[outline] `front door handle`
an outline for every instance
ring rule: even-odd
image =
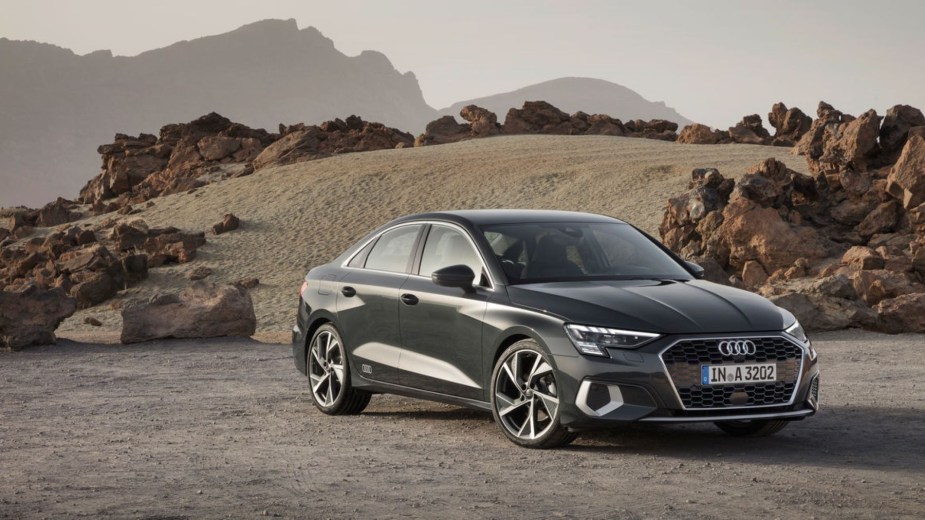
[[[414,294],[405,294],[401,295],[400,299],[404,304],[409,305],[415,305],[420,301]]]
[[[342,294],[346,297],[352,297],[356,295],[356,290],[352,287],[348,286],[346,286],[341,289]]]

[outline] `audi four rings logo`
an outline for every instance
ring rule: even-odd
[[[719,352],[724,356],[728,357],[733,356],[737,356],[754,355],[756,352],[756,346],[754,342],[750,340],[725,340],[719,342],[718,347]]]

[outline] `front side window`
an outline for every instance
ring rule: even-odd
[[[430,277],[433,272],[442,268],[460,264],[469,266],[475,274],[474,285],[488,285],[483,277],[483,269],[481,259],[469,240],[462,232],[447,226],[433,225],[428,235],[421,260],[420,275]]]
[[[422,226],[418,225],[407,225],[383,233],[378,239],[367,257],[365,267],[369,269],[403,273],[407,271],[417,236]]]
[[[485,226],[482,230],[499,261],[510,283],[622,279],[674,279],[689,280],[693,277],[678,263],[644,235],[627,224],[611,223],[529,223]]]

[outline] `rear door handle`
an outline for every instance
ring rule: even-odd
[[[415,295],[406,293],[406,294],[401,295],[400,299],[404,304],[409,305],[415,305],[420,301]]]
[[[342,294],[346,297],[352,297],[356,295],[356,290],[352,287],[348,286],[346,286],[341,289]]]

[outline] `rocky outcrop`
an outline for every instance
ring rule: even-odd
[[[488,137],[499,134],[501,130],[501,125],[497,123],[497,118],[496,114],[478,106],[474,105],[466,105],[460,111],[460,116],[469,123],[469,132],[472,137]]]
[[[64,319],[73,315],[77,308],[75,300],[67,295],[63,288],[44,289],[34,284],[30,284],[16,291],[0,291],[0,347],[17,350],[33,345],[41,345],[52,344],[56,342],[55,330]]]
[[[725,131],[712,129],[707,126],[696,123],[686,126],[678,137],[678,142],[690,144],[716,144],[729,143],[786,146],[793,146],[809,131],[813,120],[797,108],[788,108],[782,103],[775,103],[768,115],[768,121],[775,130],[774,137],[763,127],[761,116],[754,114],[745,116],[739,123]]]
[[[317,125],[309,125],[299,124],[286,127],[280,126],[280,138],[261,152],[253,161],[254,169],[259,169],[323,158],[338,154],[407,147],[413,145],[415,139],[411,134],[377,123],[363,121],[359,116],[350,116],[345,120],[337,119]]]
[[[753,144],[762,145],[771,143],[771,138],[769,132],[763,127],[761,117],[756,114],[745,116],[741,121],[734,126],[728,129],[729,138],[731,142],[742,144]]]
[[[897,157],[901,151],[911,131],[918,127],[921,135],[925,134],[925,116],[919,109],[906,105],[897,105],[888,109],[881,125],[879,135],[879,142],[882,152],[886,157],[888,162]]]
[[[810,128],[812,124],[812,118],[803,113],[799,108],[794,107],[788,109],[784,103],[780,102],[773,105],[768,115],[768,121],[775,131],[771,144],[777,146],[794,146]]]
[[[136,136],[117,134],[113,143],[100,146],[98,151],[102,158],[102,171],[81,190],[79,201],[91,205],[97,213],[112,211],[159,196],[190,190],[220,179],[245,175],[254,171],[251,163],[264,148],[278,137],[261,129],[255,129],[233,122],[214,112],[188,123],[167,125],[161,128],[159,136],[144,134]]]
[[[886,189],[889,194],[901,201],[904,208],[908,210],[921,206],[925,201],[925,138],[916,135],[906,142],[896,163],[891,169],[887,179]]]
[[[677,143],[688,144],[717,144],[724,143],[729,141],[729,133],[712,129],[708,126],[697,123],[694,123],[683,128],[677,138]]]
[[[7,245],[0,250],[0,287],[7,291],[19,291],[33,285],[42,290],[58,288],[73,298],[79,308],[88,308],[104,302],[122,290],[132,286],[147,278],[149,269],[167,264],[183,263],[195,260],[196,250],[205,243],[204,233],[188,233],[175,228],[149,228],[143,221],[138,219],[128,222],[105,222],[93,228],[88,224],[63,227],[45,236]]]
[[[415,141],[415,146],[446,144],[476,138],[488,137],[498,135],[501,131],[501,126],[497,122],[497,117],[494,113],[475,105],[467,105],[461,109],[460,116],[468,123],[459,123],[452,115],[447,115],[431,122],[427,125],[424,132]]]
[[[130,303],[122,309],[123,328],[121,334],[121,342],[127,344],[166,338],[201,338],[231,336],[252,336],[256,329],[256,319],[252,301],[246,290],[234,285],[215,285],[204,282],[197,282],[178,294],[158,294],[146,301]]]
[[[737,181],[725,178],[715,169],[694,169],[688,192],[669,200],[660,230],[663,243],[683,256],[704,264],[711,279],[758,291],[795,313],[808,328],[827,329],[855,326],[891,332],[904,331],[925,332],[925,323],[918,317],[925,294],[925,138],[918,136],[919,127],[907,125],[900,154],[889,164],[893,143],[884,148],[880,135],[901,135],[902,121],[916,120],[912,107],[893,110],[890,122],[884,121],[872,110],[854,119],[821,102],[818,114],[796,149],[805,155],[813,178],[790,170],[783,164],[771,158],[751,168]],[[775,106],[775,127],[781,133],[788,110]]]

